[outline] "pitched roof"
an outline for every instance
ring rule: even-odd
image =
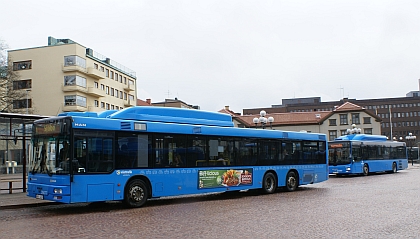
[[[151,106],[151,104],[146,101],[145,101],[138,99],[137,100],[136,105],[139,106]]]
[[[350,102],[345,102],[345,103],[337,107],[334,111],[357,111],[364,110],[365,108]]]
[[[301,112],[279,113],[267,114],[265,118],[271,117],[275,118],[272,124],[273,126],[288,125],[312,124],[318,124],[326,120],[332,112],[328,111],[318,111],[314,112]],[[253,121],[254,118],[259,117],[259,115],[246,115],[244,116],[237,116],[236,120],[239,120],[249,127],[255,126],[255,123]]]

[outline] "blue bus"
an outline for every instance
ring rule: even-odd
[[[86,112],[73,112],[63,113],[55,117],[34,121],[32,141],[32,154],[28,177],[28,197],[64,203],[72,203],[113,201],[123,201],[128,207],[139,207],[144,205],[148,199],[169,196],[257,189],[261,189],[263,193],[272,193],[281,186],[288,191],[294,191],[300,185],[319,183],[328,179],[327,143],[325,134],[321,134],[273,130],[240,128],[234,127],[231,116],[226,114],[186,109],[158,107],[133,107],[118,111],[105,111],[100,113]]]
[[[376,135],[352,134],[339,137],[328,144],[329,154],[329,173],[337,175],[360,174],[367,176],[371,173],[378,172],[387,172],[394,173],[398,170],[402,170],[408,168],[407,150],[405,142],[389,141],[387,140],[386,136]]]

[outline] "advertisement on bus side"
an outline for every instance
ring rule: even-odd
[[[227,170],[225,169],[221,170],[217,169],[211,170],[199,170],[199,178],[198,176],[199,184],[199,188],[203,188],[226,187],[233,187],[243,185],[252,185],[252,168],[247,169],[231,169]]]

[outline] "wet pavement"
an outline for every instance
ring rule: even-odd
[[[144,207],[136,209],[126,209],[119,203],[109,203],[97,205],[81,204],[69,205],[45,204],[39,205],[40,201],[31,198],[26,199],[25,193],[0,194],[0,212],[1,223],[0,234],[2,238],[145,238],[382,238],[420,238],[420,169],[418,165],[410,166],[409,169],[393,174],[379,174],[370,176],[332,177],[326,182],[301,187],[295,192],[279,192],[267,195],[254,192],[208,195],[204,196],[169,198],[149,201]]]

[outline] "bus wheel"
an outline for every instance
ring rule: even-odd
[[[396,173],[397,171],[397,166],[395,162],[393,162],[392,169],[392,173]]]
[[[291,192],[296,190],[298,186],[298,178],[296,172],[292,171],[289,171],[286,178],[286,191],[287,191]]]
[[[363,174],[364,176],[368,176],[369,174],[369,168],[367,164],[364,164],[363,169]]]
[[[270,172],[269,172],[265,174],[263,180],[263,192],[269,194],[274,193],[277,187],[277,182],[276,178],[274,174]]]
[[[132,181],[131,181],[125,191],[124,202],[127,206],[132,207],[139,207],[143,206],[146,202],[148,197],[148,189],[146,185],[143,180],[137,179]]]

